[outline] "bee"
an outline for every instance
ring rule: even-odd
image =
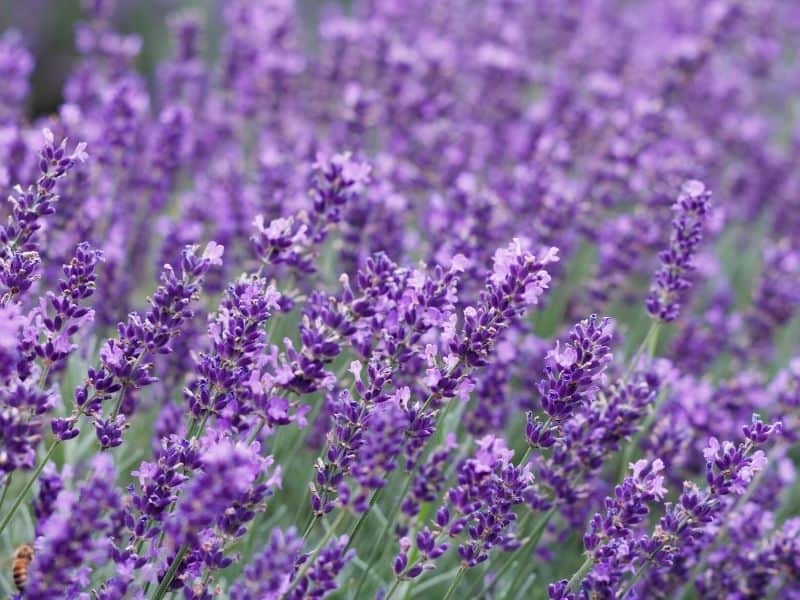
[[[16,549],[13,556],[12,567],[12,574],[14,582],[19,591],[23,591],[26,585],[28,577],[28,568],[34,557],[34,551],[32,546],[28,544],[23,544]]]

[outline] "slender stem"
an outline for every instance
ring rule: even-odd
[[[11,486],[12,479],[13,475],[13,470],[8,476],[3,487],[2,496],[0,496],[0,510],[4,504],[8,491]]]
[[[305,508],[306,508],[310,500],[311,490],[307,486],[304,493],[303,498],[297,507],[292,523],[299,523],[301,515],[305,512]]]
[[[210,412],[205,412],[198,426],[197,431],[194,431],[190,440],[193,439],[199,438],[203,433],[210,415]]]
[[[320,519],[320,515],[314,514],[307,525],[303,534],[302,539],[305,541],[313,529],[316,524]]]
[[[450,600],[456,590],[461,579],[466,571],[466,567],[462,565],[450,585],[443,599],[444,600]]]
[[[643,573],[649,561],[645,561],[637,570],[634,575],[616,596],[615,598],[624,599],[630,591],[638,581]]]
[[[395,578],[394,582],[392,586],[387,594],[384,598],[384,600],[390,600],[391,598],[394,594],[399,586],[401,582],[400,578]],[[358,595],[356,594],[355,598],[358,598]]]
[[[339,514],[334,522],[317,545],[296,575],[289,589],[281,596],[281,600],[289,597],[300,581],[306,574],[313,564],[315,560],[324,547],[333,536],[343,521],[346,515],[346,511],[342,510]]]
[[[532,572],[524,568],[523,569],[524,565],[519,565],[516,575],[505,595],[511,598],[515,597],[514,593],[517,588],[531,576]],[[535,576],[535,571],[533,573]]]
[[[185,436],[187,440],[191,440],[198,422],[196,417],[192,417],[187,428]]]
[[[28,493],[55,450],[61,443],[61,439],[56,439],[52,444],[41,461],[37,465],[23,488],[16,498],[9,511],[0,523],[0,535],[3,532],[10,522],[17,509],[26,497]]]
[[[650,426],[657,416],[664,393],[662,389],[651,411],[646,417],[638,431],[626,445],[622,450],[619,471],[617,478],[617,483],[623,480],[634,451],[638,445],[640,439],[644,432],[649,431]],[[646,350],[648,357],[652,358],[654,354],[657,341],[660,330],[660,322],[654,321],[651,325],[644,339],[632,358],[628,370],[622,379],[623,385],[630,377],[634,371],[640,355]]]
[[[478,597],[484,597],[484,595],[491,587],[494,583],[498,582],[513,563],[514,556],[521,554],[523,558],[533,552],[540,540],[550,520],[556,514],[556,507],[552,506],[544,515],[540,522],[536,525],[529,538],[522,548],[510,554],[507,560],[500,570],[496,573],[492,583],[488,584]],[[525,573],[525,569],[520,569],[518,574],[512,582],[506,595],[514,598],[513,593],[521,581],[521,574]]]
[[[593,561],[591,557],[587,557],[583,564],[580,567],[573,575],[568,582],[568,588],[573,591],[577,586],[580,581],[592,567]]]
[[[247,441],[248,446],[254,442],[263,429],[267,421],[262,417],[258,426],[249,437]]]
[[[396,501],[387,517],[387,520],[372,552],[367,564],[360,577],[356,590],[355,598],[358,598],[361,590],[366,581],[368,574],[377,560],[383,556],[385,550],[384,541],[395,520],[396,515],[400,508],[403,500],[409,489],[413,475],[406,478],[403,490],[398,495]]]
[[[629,379],[638,365],[639,360],[642,354],[647,351],[649,357],[653,357],[660,329],[660,322],[653,320],[643,340],[631,358],[628,369],[624,375],[623,380]]]
[[[210,414],[209,412],[205,412],[198,425],[197,417],[192,417],[187,431],[186,438],[191,441],[199,437],[203,432]],[[166,531],[162,529],[155,547],[160,548],[165,537]],[[177,499],[167,508],[167,514],[171,514],[175,509],[177,503]],[[144,592],[147,593],[149,589],[150,583],[148,582],[145,587]]]
[[[167,592],[179,568],[184,556],[188,550],[188,545],[184,544],[178,551],[164,576],[154,594],[153,600],[161,600]]]
[[[517,465],[519,467],[524,467],[532,451],[532,446],[528,445],[523,455]],[[547,424],[546,422],[545,427],[546,429]]]
[[[113,411],[111,415],[111,420],[116,419],[122,406],[123,401],[128,388],[129,381],[125,381],[122,386],[118,394]],[[134,364],[132,369],[131,374],[135,373],[137,369],[141,363],[144,357],[145,353],[142,353],[136,360]]]
[[[408,491],[414,478],[424,462],[425,458],[421,455],[413,468],[406,476],[401,492],[397,495],[397,499],[390,512],[387,517],[387,521],[383,529],[366,567],[362,573],[356,588],[357,589],[356,598],[365,582],[368,574],[376,560],[382,557],[385,549],[384,545],[384,541],[388,532],[393,524],[397,514]],[[435,431],[436,442],[433,446],[440,444],[444,437],[442,426],[450,406],[454,403],[450,402],[442,408],[438,416]],[[426,444],[423,452],[431,448],[431,444]],[[427,398],[429,402],[433,396],[432,395]],[[369,505],[372,506],[372,500]]]
[[[358,532],[362,526],[370,512],[371,508],[376,504],[384,488],[379,488],[371,497],[368,508],[360,516],[353,530],[349,536],[347,544],[345,548],[345,552],[350,548]]]
[[[47,366],[43,369],[40,377],[39,386],[40,389],[44,389],[45,384],[51,368],[51,364],[47,364]]]

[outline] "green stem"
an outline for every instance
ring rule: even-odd
[[[617,478],[617,482],[621,482],[624,478],[627,471],[628,465],[631,460],[633,453],[639,442],[644,432],[647,432],[658,414],[661,402],[664,393],[663,390],[659,393],[659,397],[637,432],[622,450],[620,465]],[[642,352],[647,352],[648,357],[653,358],[660,329],[660,322],[654,321],[651,325],[645,337],[632,358],[628,370],[622,380],[623,386],[635,370],[637,363]]]
[[[396,591],[402,581],[398,578],[396,578],[392,586],[387,594],[384,598],[384,600],[390,600]],[[357,599],[358,595],[356,594],[355,598]]]
[[[316,524],[320,519],[319,515],[314,514],[307,525],[303,534],[302,539],[305,541],[313,529]]]
[[[153,600],[161,600],[165,595],[169,589],[169,587],[176,574],[182,560],[188,550],[188,545],[184,544],[178,551],[164,576],[154,594]]]
[[[301,515],[303,514],[310,501],[311,492],[309,488],[310,487],[306,487],[303,497],[301,501],[298,505],[292,522],[295,523],[299,523]]]
[[[497,583],[513,563],[514,555],[520,555],[525,556],[530,554],[537,546],[550,520],[556,514],[556,507],[552,506],[544,515],[542,519],[535,527],[526,543],[518,550],[510,554],[504,565],[501,568],[494,576],[492,583],[486,585],[478,597],[485,597],[485,595],[492,586]],[[507,596],[513,597],[512,593],[517,587],[520,582],[521,574],[526,572],[521,568],[508,590]]]
[[[586,575],[593,565],[593,561],[591,557],[587,557],[583,564],[580,567],[573,575],[568,582],[568,588],[574,591],[581,579]]]
[[[387,516],[387,520],[370,557],[366,567],[363,571],[356,587],[356,598],[361,590],[372,567],[378,559],[382,557],[385,550],[384,543],[386,536],[394,523],[395,518],[410,487],[414,477],[425,460],[425,456],[421,456],[413,468],[406,476],[401,492],[397,495],[397,499],[390,512]],[[454,403],[450,402],[442,408],[440,414],[438,415],[434,437],[436,441],[433,445],[427,444],[423,452],[441,443],[444,437],[443,428],[444,420],[450,407]],[[433,396],[431,395],[425,405],[427,405]],[[362,515],[362,518],[368,514],[369,510]],[[352,544],[352,538],[348,541]],[[369,505],[372,506],[372,500]]]
[[[642,575],[649,561],[645,561],[639,568],[621,591],[615,596],[620,599],[624,599],[630,591],[638,581]]]
[[[0,523],[0,535],[3,532],[10,522],[17,509],[26,497],[28,493],[55,450],[61,443],[61,439],[56,439],[52,444],[41,461],[37,465],[30,477],[21,491],[16,498],[9,511]]]
[[[51,367],[49,363],[42,371],[40,378],[39,384],[39,388],[43,390],[49,374]]]
[[[347,544],[345,548],[345,552],[350,549],[357,534],[365,521],[367,516],[369,515],[372,508],[377,502],[384,488],[379,488],[371,497],[368,508],[360,516],[353,530],[349,536]]]
[[[466,571],[466,567],[462,565],[454,578],[445,595],[443,600],[450,600],[456,590],[461,579]]]
[[[532,451],[532,445],[531,447],[529,444],[520,460],[517,464],[518,467],[524,467]],[[546,422],[545,427],[546,428],[547,427],[547,423]]]
[[[7,494],[11,485],[13,474],[13,470],[6,479],[3,489],[2,496],[0,496],[0,510],[4,504]]]
[[[263,429],[267,421],[262,417],[258,426],[249,437],[247,441],[248,446],[254,442]]]
[[[359,594],[366,581],[368,575],[376,561],[383,556],[385,549],[384,542],[386,537],[394,522],[396,515],[400,508],[403,500],[407,493],[414,475],[407,477],[402,491],[397,497],[396,501],[387,517],[387,521],[372,552],[365,569],[363,570],[356,588],[355,598],[359,598]]]
[[[660,329],[660,322],[653,320],[644,338],[630,360],[628,369],[623,377],[623,381],[629,379],[638,365],[639,360],[642,354],[646,351],[651,358],[654,354]]]
[[[117,418],[123,402],[125,394],[128,388],[128,381],[125,381],[122,386],[120,390],[111,416],[111,421]],[[145,356],[143,352],[137,359],[134,364],[131,373],[135,373],[136,370]]]
[[[198,422],[196,418],[192,416],[186,435],[187,440],[191,441],[199,437],[203,432],[210,414],[209,412],[205,412],[198,426]],[[162,530],[159,536],[156,547],[160,548],[165,537],[165,530]],[[167,514],[171,514],[175,509],[177,502],[177,500],[167,508]],[[149,581],[146,585],[144,590],[145,594],[149,591],[150,584]],[[158,591],[157,589],[156,596],[157,597]]]
[[[281,596],[281,600],[287,598],[294,590],[313,564],[318,555],[333,536],[343,521],[346,515],[346,511],[342,510],[339,514],[334,522],[317,545],[296,575],[293,582],[288,590]]]

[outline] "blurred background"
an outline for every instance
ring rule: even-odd
[[[0,0],[0,32],[12,28],[21,32],[27,45],[36,58],[28,109],[32,116],[53,113],[61,101],[61,90],[76,56],[74,26],[82,17],[83,12],[81,6],[85,0]],[[201,9],[206,16],[205,50],[211,58],[215,55],[219,36],[219,12],[223,2],[212,0],[117,0],[118,9],[114,21],[117,31],[124,33],[136,33],[142,37],[143,46],[137,61],[137,67],[151,82],[156,63],[169,51],[169,40],[166,16],[183,8],[192,7]],[[314,22],[322,0],[296,0],[309,27]]]

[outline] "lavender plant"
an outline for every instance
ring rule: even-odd
[[[800,12],[795,2],[572,1],[325,1],[314,8],[287,0],[235,0],[169,4],[84,0],[55,109],[40,110],[37,86],[50,62],[38,33],[23,19],[0,37],[0,190],[8,199],[0,210],[0,548],[8,559],[0,590],[13,598],[261,600],[456,598],[800,598],[800,485],[796,475],[800,435],[800,176],[794,165],[800,144],[794,119]],[[168,34],[161,44],[137,33],[133,12]]]

